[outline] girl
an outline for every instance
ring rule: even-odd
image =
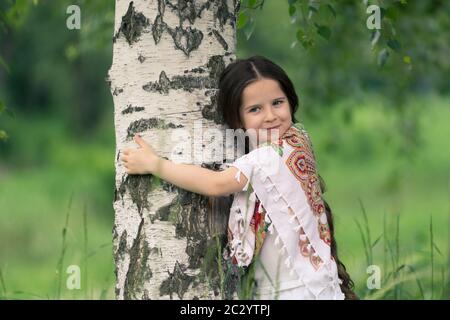
[[[242,267],[254,266],[255,299],[357,299],[352,290],[353,283],[337,255],[336,242],[333,235],[333,222],[330,208],[322,198],[324,184],[317,172],[313,150],[308,134],[300,124],[295,124],[294,114],[298,106],[298,99],[291,81],[281,68],[266,58],[257,55],[246,59],[238,59],[226,67],[219,80],[218,109],[227,125],[233,129],[244,129],[246,133],[253,132],[255,139],[251,139],[250,152],[238,159],[228,169],[218,172],[188,164],[177,164],[157,156],[149,144],[136,134],[135,139],[140,148],[125,150],[121,158],[129,174],[153,174],[169,182],[189,191],[209,196],[222,196],[234,193],[234,201],[230,211],[228,230],[229,257],[234,265]]]

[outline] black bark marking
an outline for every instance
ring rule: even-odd
[[[179,21],[179,25],[183,25],[181,24],[185,21],[183,20],[188,20],[193,25],[197,16],[195,7],[194,3],[190,0],[178,0],[178,5],[173,5],[170,1],[166,1],[167,6],[171,8],[172,10],[176,12],[180,19]]]
[[[194,68],[190,70],[184,70],[184,73],[204,73],[208,71],[205,68],[201,67],[196,67],[198,68]]]
[[[212,32],[218,41],[222,46],[225,49],[223,50],[228,50],[228,45],[225,40],[220,34],[217,30],[214,29]]]
[[[222,31],[224,30],[224,26],[229,18],[230,20],[230,24],[234,27],[236,19],[237,13],[238,15],[239,9],[240,1],[234,1],[234,14],[230,13],[228,9],[227,0],[209,0],[200,7],[196,16],[200,19],[202,11],[206,9],[209,10],[212,5],[214,11],[213,14],[214,18],[214,22],[218,21]]]
[[[143,86],[143,89],[148,92],[155,92],[168,94],[169,89],[181,89],[185,91],[191,92],[195,89],[211,88],[215,88],[215,83],[209,77],[205,76],[204,77],[188,75],[178,76],[174,76],[171,81],[166,75],[164,71],[161,71],[159,82],[150,82]]]
[[[171,220],[170,217],[176,217],[177,213],[180,209],[180,207],[178,203],[177,197],[174,197],[174,198],[170,204],[160,207],[155,213],[155,214],[150,217],[152,224],[156,220],[164,221],[168,221]]]
[[[232,197],[224,197],[214,198],[206,197],[177,188],[178,192],[177,199],[172,203],[181,206],[181,210],[179,209],[175,210],[177,214],[177,220],[175,234],[177,238],[187,238],[186,254],[188,255],[188,268],[196,269],[201,268],[202,272],[197,280],[202,281],[210,280],[210,286],[213,290],[216,296],[220,294],[220,278],[217,257],[219,251],[226,247],[226,232],[229,209],[232,201]],[[162,293],[172,292],[176,291],[171,284],[184,281],[181,279],[177,279],[177,274],[169,274],[169,278],[165,280],[165,287]],[[211,165],[209,166],[203,165],[212,169],[217,169],[218,165]],[[215,237],[219,237],[219,247],[217,247],[217,242]],[[228,284],[224,285],[227,289]],[[208,275],[207,280],[205,276]]]
[[[210,78],[214,80],[217,88],[218,84],[218,81],[221,74],[225,68],[225,64],[221,55],[216,55],[210,57],[207,63],[207,68],[208,66]]]
[[[177,26],[175,29],[167,28],[169,33],[172,37],[175,43],[175,47],[183,51],[185,55],[189,57],[190,52],[198,48],[202,41],[203,37],[203,33],[199,30],[194,28],[188,27],[185,29]]]
[[[160,248],[156,247],[151,247],[149,248],[150,254],[151,255],[156,255],[158,257],[162,257],[162,252]]]
[[[129,140],[133,138],[135,134],[146,131],[150,129],[168,129],[183,128],[184,126],[180,124],[176,125],[171,122],[168,123],[162,119],[156,118],[148,118],[146,119],[142,119],[132,122],[129,126],[127,130],[127,135],[126,139]]]
[[[199,8],[196,8],[195,1],[189,0],[178,0],[176,5],[168,1],[158,0],[158,14],[155,19],[152,26],[152,33],[155,44],[158,44],[165,30],[169,33],[174,41],[175,48],[183,51],[185,55],[189,57],[190,53],[194,50],[198,49],[203,39],[203,32],[190,26],[183,28],[183,23],[187,20],[192,26],[197,18],[201,18],[202,10],[213,8],[214,24],[218,21],[221,32],[229,18],[233,27],[234,27],[236,19],[236,1],[234,4],[234,14],[229,12],[227,0],[210,0],[201,5]],[[173,29],[164,22],[164,13],[166,4],[179,18],[179,25]],[[228,45],[216,30],[214,34],[221,45],[227,50]]]
[[[143,90],[150,92],[155,92],[167,94],[170,89],[178,90],[179,89],[190,92],[196,89],[217,89],[218,85],[218,80],[225,67],[225,64],[221,55],[216,55],[211,57],[210,57],[205,66],[195,68],[189,71],[185,70],[183,75],[177,75],[170,79],[163,70],[161,73],[157,82],[149,82],[143,86]],[[192,75],[186,73],[204,73],[209,70],[209,75],[202,76]]]
[[[169,277],[161,283],[160,289],[160,296],[169,295],[171,300],[173,298],[173,294],[176,293],[179,299],[183,299],[184,294],[188,290],[190,285],[193,284],[194,287],[198,285],[198,283],[195,276],[191,276],[185,273],[187,269],[186,265],[180,264],[177,260],[172,273],[168,271]]]
[[[132,0],[129,5],[128,9],[126,13],[122,18],[121,26],[116,34],[113,38],[114,43],[118,37],[122,34],[124,35],[129,45],[130,45],[138,40],[144,28],[151,24],[150,23],[149,20],[140,12],[135,11],[134,5]]]
[[[143,63],[146,59],[144,56],[140,55],[138,57],[138,61],[141,63]]]
[[[208,232],[206,219],[208,215],[209,202],[208,198],[200,195],[191,193],[182,189],[178,189],[178,201],[182,207],[178,217],[178,221],[176,225],[175,233],[177,237],[187,237],[187,243],[186,252],[188,255],[189,268],[199,268],[200,266],[205,252]]]
[[[152,27],[152,33],[155,44],[158,44],[164,31],[164,30],[168,28],[167,24],[164,22],[161,14],[158,14],[157,17],[156,17]]]
[[[128,231],[124,230],[120,237],[119,244],[116,253],[116,259],[118,262],[118,259],[123,260],[127,249],[127,232]]]
[[[147,197],[150,187],[151,179],[152,175],[146,174],[148,175],[127,175],[125,179],[122,179],[119,189],[119,193],[123,203],[123,196],[127,191],[130,195],[132,200],[137,206],[139,215],[142,217],[143,209],[149,210],[149,205]]]
[[[201,15],[204,9],[209,10],[209,9],[211,5],[211,1],[208,1],[203,4],[202,4],[197,13],[197,17],[200,18],[201,18]]]
[[[134,107],[130,105],[128,105],[126,109],[125,109],[120,113],[125,114],[129,114],[135,112],[137,112],[145,110],[145,108],[144,107],[140,107],[136,106]]]
[[[113,253],[115,262],[114,269],[115,278],[117,279],[118,273],[117,267],[118,265],[117,260],[118,262],[117,255],[117,251],[120,246],[117,245],[118,237],[117,228],[115,223],[113,226],[112,235],[113,233]]]
[[[152,26],[152,33],[155,44],[158,44],[164,31],[167,31],[171,36],[174,41],[175,48],[181,50],[189,57],[190,52],[198,48],[203,38],[203,35],[201,31],[194,28],[188,27],[186,29],[182,28],[182,22],[187,19],[192,25],[195,21],[196,16],[195,5],[191,1],[181,0],[178,1],[178,7],[167,1],[158,0],[158,14]],[[165,8],[165,5],[176,11],[180,21],[178,26],[174,28],[170,28],[163,20]]]
[[[148,263],[148,259],[150,254],[150,247],[145,238],[144,223],[144,219],[141,219],[136,237],[130,250],[130,262],[125,281],[124,292],[124,299],[142,299],[149,294],[144,292],[144,284],[148,282],[153,275]]]
[[[126,229],[121,235],[119,240],[119,236],[117,232],[117,228],[116,224],[114,224],[113,229],[113,242],[114,246],[113,251],[113,255],[115,263],[114,264],[114,270],[115,278],[118,279],[118,267],[123,260],[124,256],[127,251],[126,242],[127,237],[127,233]],[[117,286],[119,284],[116,282],[115,292],[116,298],[119,298],[120,294],[120,289],[122,289]]]
[[[169,79],[164,71],[162,71],[159,76],[159,80],[156,82],[150,82],[144,85],[143,89],[148,92],[156,92],[161,93],[168,94],[171,84],[170,79]]]
[[[123,90],[122,88],[117,88],[117,86],[114,90],[113,95],[117,96],[124,91]]]
[[[229,18],[232,18],[234,15],[230,13],[228,9],[227,0],[223,0],[219,2],[215,12],[214,13],[214,19],[219,21],[220,28],[222,32],[224,30],[224,26]]]
[[[216,111],[217,101],[217,96],[217,92],[211,96],[211,103],[209,104],[205,104],[201,111],[204,118],[209,120],[213,120],[216,124],[220,124],[224,123],[224,120],[220,113]]]

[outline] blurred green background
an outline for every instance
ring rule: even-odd
[[[297,116],[309,131],[313,142],[320,172],[328,187],[325,196],[333,211],[339,254],[356,284],[357,293],[363,298],[386,299],[448,299],[450,188],[450,117],[449,6],[441,2],[382,1],[382,23],[380,37],[366,27],[365,1],[325,1],[317,8],[317,2],[273,0],[259,1],[245,0],[241,7],[237,47],[238,58],[260,53],[281,65],[293,80],[301,103]],[[114,1],[7,1],[0,3],[0,131],[0,215],[0,298],[17,299],[27,298],[113,299],[115,278],[111,244],[113,219],[114,167],[115,141],[112,98],[105,79],[112,60]],[[81,291],[66,289],[66,270],[71,264],[80,266],[82,273]],[[66,29],[66,8],[77,3],[81,9],[81,30]],[[370,290],[366,287],[368,265],[378,265],[381,270],[381,288]]]

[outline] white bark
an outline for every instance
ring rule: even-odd
[[[208,209],[208,199],[184,192],[165,183],[161,186],[155,186],[150,175],[128,176],[123,165],[118,160],[120,150],[136,146],[132,138],[135,133],[140,133],[146,141],[152,144],[160,155],[170,158],[175,146],[180,145],[180,140],[171,139],[175,131],[187,130],[193,137],[195,121],[203,120],[203,128],[223,128],[215,119],[215,98],[218,76],[225,66],[235,58],[235,21],[238,8],[237,0],[190,1],[186,0],[116,0],[115,29],[112,66],[109,72],[109,79],[114,102],[116,145],[116,158],[114,249],[117,279],[116,288],[116,299],[168,299],[217,298],[217,294],[201,276],[202,257],[214,232],[224,232],[228,214],[224,212],[218,214]],[[188,144],[196,141],[186,136],[183,140],[185,148],[176,150],[182,153],[188,153]],[[202,153],[202,146],[195,145],[197,154]],[[214,202],[215,211],[221,206]]]

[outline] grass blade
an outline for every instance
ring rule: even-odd
[[[57,268],[58,275],[57,282],[56,295],[55,299],[60,299],[61,297],[61,290],[62,280],[63,268],[64,258],[66,251],[67,246],[66,241],[67,232],[69,220],[73,197],[73,191],[70,196],[68,208],[67,210],[65,224],[62,233],[62,247],[60,256],[58,261]]]
[[[7,295],[7,291],[5,282],[2,270],[0,267],[0,284],[2,292],[1,296],[0,294],[0,298],[1,298]]]
[[[434,245],[433,247],[434,241],[433,236],[433,232],[432,215],[430,215],[430,250],[431,268],[431,299],[433,299],[434,295]]]
[[[86,298],[87,298],[88,288],[88,233],[87,212],[87,207],[86,203],[84,203],[83,216],[83,222],[84,242],[83,259],[84,263],[83,282],[84,285]]]
[[[367,247],[368,247],[365,237],[364,232],[358,220],[356,219],[354,219],[355,222],[359,230],[361,237],[363,243],[364,251],[366,258],[367,265],[370,265],[369,260],[369,255]]]

